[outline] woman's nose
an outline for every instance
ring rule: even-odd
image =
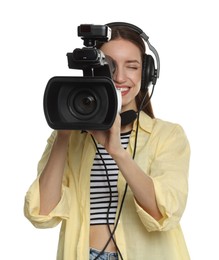
[[[126,77],[125,74],[124,70],[121,68],[116,67],[113,74],[113,80],[118,83],[120,83],[124,82]]]

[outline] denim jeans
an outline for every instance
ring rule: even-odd
[[[116,253],[105,252],[101,254],[97,259],[100,260],[118,260],[118,254]],[[93,260],[96,259],[97,256],[101,252],[95,249],[91,248],[90,251],[90,256],[89,260]]]

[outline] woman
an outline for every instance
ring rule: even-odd
[[[57,256],[57,260],[113,259],[141,260],[188,260],[189,256],[179,222],[186,205],[188,189],[188,170],[190,151],[188,142],[184,132],[180,126],[154,118],[153,112],[147,92],[142,86],[143,60],[145,53],[145,45],[138,33],[128,26],[112,26],[112,37],[110,41],[98,46],[104,53],[113,59],[115,66],[113,78],[116,88],[121,89],[122,99],[122,112],[133,110],[138,114],[138,118],[121,126],[121,119],[118,114],[113,125],[108,131],[91,131],[83,133],[79,131],[54,131],[48,141],[47,146],[38,166],[38,176],[31,186],[26,195],[25,202],[25,215],[36,227],[43,228],[52,227],[62,222]]]

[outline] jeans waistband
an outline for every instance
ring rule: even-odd
[[[98,260],[118,260],[118,254],[114,252],[103,252],[98,258]],[[95,250],[97,249],[90,248],[90,260],[93,260],[98,256],[101,251]]]

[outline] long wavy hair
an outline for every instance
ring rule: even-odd
[[[145,43],[139,34],[130,28],[126,26],[115,26],[111,27],[111,40],[120,39],[128,40],[138,47],[141,53],[142,58],[142,62],[146,51]],[[155,118],[151,102],[148,91],[146,92],[141,89],[136,97],[136,103],[138,110],[139,110],[141,106],[141,110],[145,112],[146,114],[152,118]],[[101,42],[97,42],[97,48],[101,48],[101,46],[105,43]],[[144,71],[141,72],[144,73]]]

